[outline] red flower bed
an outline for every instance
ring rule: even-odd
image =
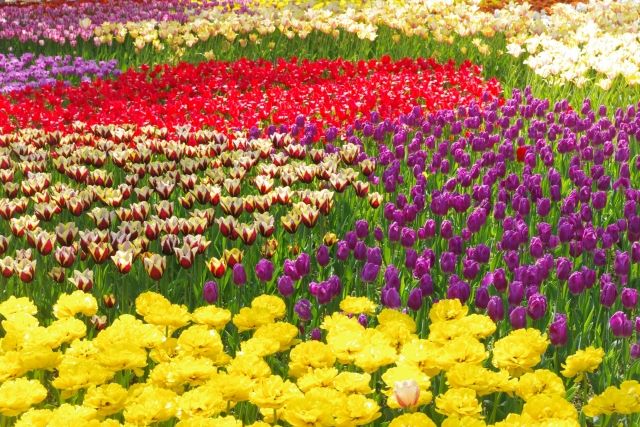
[[[174,66],[162,65],[137,71],[129,70],[116,80],[99,80],[76,87],[55,86],[15,93],[0,98],[0,130],[8,131],[26,127],[40,127],[48,131],[57,130],[70,131],[74,120],[91,124],[118,124],[131,123],[141,126],[148,124],[167,127],[171,131],[177,126],[189,124],[198,129],[205,127],[226,130],[271,124],[291,124],[300,113],[321,127],[351,123],[358,117],[377,111],[383,119],[409,112],[414,105],[421,104],[428,110],[448,109],[474,101],[487,101],[500,96],[501,88],[497,80],[483,81],[480,67],[467,62],[457,66],[452,62],[440,64],[431,59],[403,59],[395,62],[385,57],[379,60],[352,62],[340,60],[299,61],[295,59],[277,62],[241,60],[234,62],[212,61],[196,65],[185,63]]]

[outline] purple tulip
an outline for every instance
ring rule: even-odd
[[[295,312],[301,320],[305,321],[309,321],[311,318],[311,312],[312,306],[309,300],[305,299],[301,299],[296,302],[294,309]]]
[[[329,249],[326,245],[322,244],[323,245],[320,245],[316,253],[316,260],[320,266],[324,267],[329,264],[330,260],[330,256]]]
[[[416,234],[415,230],[412,229],[407,227],[403,227],[401,231],[401,237],[400,239],[402,246],[407,247],[411,247],[415,244],[416,238]]]
[[[374,230],[374,236],[377,241],[382,241],[384,238],[384,233],[382,229],[378,225]]]
[[[527,312],[525,308],[521,306],[517,306],[512,309],[509,316],[510,323],[513,329],[520,329],[526,327],[526,322],[527,322],[526,318]]]
[[[422,292],[423,297],[433,294],[434,290],[432,278],[431,278],[430,274],[426,273],[421,277],[419,282],[419,286]]]
[[[568,287],[570,292],[574,295],[578,295],[584,291],[585,285],[582,272],[576,271],[569,276],[568,281]]]
[[[316,328],[312,329],[310,336],[311,339],[315,341],[320,341],[322,338],[322,333],[320,329],[319,328]]]
[[[373,264],[368,262],[364,264],[361,273],[361,280],[366,283],[372,282],[376,280],[380,267],[379,265]]]
[[[310,257],[307,253],[303,252],[298,255],[295,261],[295,266],[300,277],[303,277],[309,274],[310,270]]]
[[[638,302],[638,292],[635,288],[630,288],[624,287],[621,293],[621,300],[624,307],[629,310],[633,310],[636,306]]]
[[[495,288],[500,292],[504,292],[507,288],[507,284],[508,284],[504,270],[501,268],[497,268],[493,273],[493,283]]]
[[[277,281],[277,287],[280,294],[285,297],[289,297],[293,294],[295,290],[294,285],[294,281],[291,277],[287,275],[282,275]]]
[[[246,271],[244,267],[241,263],[236,263],[233,267],[232,273],[233,279],[234,284],[237,286],[241,286],[245,285],[247,280],[247,276]]]
[[[283,273],[287,276],[291,278],[292,280],[296,281],[300,279],[300,276],[296,267],[295,262],[295,261],[288,259],[286,259],[283,264]]]
[[[632,335],[633,329],[633,324],[631,320],[627,318],[626,313],[619,311],[614,313],[610,319],[609,324],[614,336],[619,337],[628,337]]]
[[[456,256],[453,252],[442,252],[440,259],[440,267],[443,273],[454,273],[455,271],[457,261]]]
[[[559,280],[564,281],[568,279],[571,273],[572,268],[572,264],[570,260],[564,257],[560,257],[557,261],[556,268],[556,273]]]
[[[614,304],[617,297],[617,290],[614,284],[608,282],[601,285],[600,299],[600,303],[606,307],[610,308]]]
[[[360,314],[358,317],[358,323],[364,327],[366,328],[368,325],[368,317],[364,314]]]
[[[203,297],[207,303],[212,304],[218,300],[219,294],[218,284],[214,281],[209,281],[204,284],[203,289]]]
[[[344,241],[339,241],[337,244],[336,257],[338,260],[343,261],[347,260],[350,254],[350,250],[346,242]]]
[[[382,288],[381,295],[381,302],[385,307],[390,308],[400,308],[401,304],[400,296],[397,289],[394,287],[390,287],[386,286]]]
[[[355,228],[356,236],[360,239],[364,239],[369,233],[369,225],[367,221],[363,219],[356,221]]]
[[[422,292],[420,288],[414,288],[410,293],[408,298],[407,305],[410,309],[414,311],[418,311],[422,306],[422,299],[423,297]]]
[[[630,266],[630,258],[627,252],[616,251],[616,255],[614,261],[614,269],[615,273],[619,276],[626,276],[629,274]]]
[[[552,344],[556,346],[562,346],[566,344],[568,339],[567,322],[567,318],[565,314],[556,314],[553,321],[549,327],[549,337]]]
[[[547,307],[547,302],[545,297],[539,293],[535,293],[528,298],[527,314],[534,320],[540,319],[545,315]]]
[[[371,247],[367,249],[367,262],[378,265],[382,265],[382,252],[380,248],[381,247]]]
[[[272,280],[273,276],[274,267],[271,261],[263,258],[256,264],[255,271],[256,275],[260,281],[266,282]]]
[[[489,300],[487,307],[487,312],[490,318],[495,322],[504,319],[504,307],[502,299],[498,296],[492,296]]]
[[[514,281],[510,283],[508,293],[508,302],[513,305],[517,305],[521,303],[524,297],[525,289],[524,284],[520,281]]]
[[[640,344],[638,343],[634,343],[630,348],[630,355],[632,359],[636,359],[640,358]]]
[[[354,257],[356,260],[363,261],[367,258],[367,248],[366,244],[362,241],[358,241],[354,249],[353,254],[354,252]]]
[[[481,286],[476,290],[475,297],[475,306],[480,309],[486,309],[490,298],[489,292],[487,287],[485,286]]]

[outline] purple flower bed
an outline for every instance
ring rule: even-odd
[[[234,1],[206,1],[200,4],[184,0],[165,0],[149,2],[136,0],[116,0],[105,2],[86,2],[42,3],[26,5],[7,5],[0,7],[0,39],[17,39],[22,42],[39,42],[47,40],[62,44],[68,42],[74,45],[79,37],[86,41],[93,37],[95,28],[106,22],[132,22],[146,20],[187,22],[191,15],[196,15],[204,9],[216,7],[224,9],[232,5]]]
[[[39,56],[29,53],[18,56],[0,54],[0,93],[5,93],[31,87],[39,87],[54,84],[59,80],[69,83],[76,81],[87,81],[94,77],[99,78],[105,78],[111,76],[118,76],[120,72],[116,60],[104,61],[87,60],[79,57],[65,56]]]

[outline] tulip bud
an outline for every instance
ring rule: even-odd
[[[260,281],[267,282],[272,280],[274,268],[273,264],[268,260],[263,258],[256,264],[255,271],[256,275]]]
[[[526,327],[526,316],[527,312],[525,308],[521,306],[517,306],[510,311],[509,318],[510,322],[513,329],[518,329]]]
[[[549,337],[552,344],[558,346],[562,346],[566,344],[568,338],[567,335],[567,320],[566,315],[562,314],[556,314],[554,320],[549,327]]]
[[[502,299],[498,296],[492,296],[489,300],[487,307],[487,312],[490,318],[495,322],[504,319],[504,307]]]
[[[105,307],[110,308],[114,307],[116,303],[116,298],[114,294],[106,294],[103,296],[103,300]]]
[[[301,320],[305,321],[309,321],[311,318],[311,309],[312,307],[310,301],[306,299],[301,299],[296,302],[294,309],[295,312]]]
[[[247,278],[246,271],[244,267],[241,263],[238,263],[233,266],[232,275],[233,281],[236,286],[242,286],[246,284]]]
[[[621,293],[621,300],[624,307],[629,310],[633,310],[636,306],[638,302],[638,292],[635,288],[630,288],[624,287]]]
[[[407,408],[414,407],[418,403],[420,395],[420,389],[418,384],[415,380],[411,379],[412,380],[407,380],[395,382],[394,387],[394,396],[397,402],[401,408]]]
[[[218,284],[214,281],[209,281],[204,284],[203,289],[203,297],[207,303],[212,304],[217,301],[219,295]]]
[[[626,313],[619,311],[614,313],[610,319],[609,324],[614,336],[619,337],[628,337],[632,335],[633,329],[633,324],[631,320],[627,318]]]
[[[414,311],[418,311],[422,306],[422,298],[423,300],[422,292],[420,288],[414,288],[410,293],[408,299],[407,306]]]

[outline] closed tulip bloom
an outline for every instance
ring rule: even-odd
[[[487,286],[481,286],[476,290],[475,299],[475,306],[480,309],[486,309],[490,298],[489,292]]]
[[[487,307],[487,313],[492,320],[496,322],[504,318],[504,307],[502,299],[498,296],[492,296],[489,300]]]
[[[614,269],[615,273],[619,276],[626,276],[629,274],[630,266],[630,258],[627,252],[616,251],[616,254],[614,262]]]
[[[456,264],[457,263],[456,256],[453,252],[442,252],[440,259],[440,265],[442,272],[447,273],[451,273],[455,272]]]
[[[364,264],[361,273],[361,280],[366,283],[374,282],[377,278],[380,266],[368,262]]]
[[[345,233],[344,240],[351,251],[354,249],[358,241],[357,234],[353,231],[347,231],[349,232]]]
[[[408,248],[405,251],[405,265],[408,269],[413,270],[416,264],[418,258],[418,254],[417,253],[414,249]]]
[[[632,359],[636,359],[640,358],[640,344],[638,343],[634,343],[630,348],[630,355]]]
[[[330,260],[330,256],[329,249],[326,245],[322,244],[323,245],[320,245],[316,253],[316,260],[320,266],[324,267],[325,266],[329,264]]]
[[[320,329],[319,328],[316,328],[312,329],[310,336],[311,339],[315,341],[320,341],[322,338],[322,333]]]
[[[507,283],[506,275],[504,269],[500,268],[497,268],[493,273],[493,283],[495,288],[500,292],[504,292],[507,288],[508,281]]]
[[[453,235],[453,230],[451,222],[447,220],[445,220],[441,223],[440,230],[440,236],[445,239],[450,239]]]
[[[382,253],[381,248],[376,246],[377,247],[371,247],[367,249],[367,262],[378,265],[382,265]]]
[[[414,288],[410,293],[408,298],[407,305],[410,309],[414,311],[418,311],[422,306],[422,302],[423,296],[420,288]]]
[[[407,227],[403,227],[401,231],[401,242],[402,246],[407,247],[412,247],[415,243],[417,237],[414,229]]]
[[[395,382],[393,390],[396,401],[401,408],[410,408],[416,406],[418,403],[420,395],[420,389],[419,384],[414,380],[412,379],[410,380],[399,381]]]
[[[571,273],[572,268],[572,264],[570,260],[564,257],[560,257],[557,261],[556,268],[556,273],[559,280],[563,281],[568,279]]]
[[[566,315],[562,314],[556,314],[553,321],[549,327],[549,337],[552,344],[556,346],[561,346],[565,345],[568,339],[567,328],[567,319]]]
[[[303,277],[309,274],[310,270],[310,264],[311,258],[306,252],[302,252],[298,256],[295,261],[295,266],[300,277]]]
[[[479,263],[481,264],[485,264],[489,262],[491,251],[489,247],[484,244],[480,244],[475,247],[474,256],[475,260]]]
[[[374,229],[374,236],[377,241],[382,241],[384,238],[384,234],[382,229],[379,226]]]
[[[337,244],[336,257],[338,260],[343,261],[347,260],[350,254],[350,250],[346,242],[344,241],[339,241]]]
[[[517,305],[521,303],[524,297],[525,292],[525,288],[524,284],[520,281],[514,281],[509,284],[508,298],[508,302],[513,305]]]
[[[607,259],[607,255],[605,250],[601,249],[595,249],[594,251],[594,255],[593,259],[594,261],[594,265],[599,266],[601,267],[606,265]]]
[[[629,310],[633,310],[636,306],[638,302],[638,291],[633,288],[624,287],[621,293],[621,301],[624,307]]]
[[[595,209],[600,210],[604,209],[606,205],[607,201],[607,193],[603,191],[598,191],[593,194],[592,201],[592,205]]]
[[[542,257],[544,253],[544,246],[542,240],[538,237],[533,237],[530,242],[529,251],[532,257],[537,258],[535,259]]]
[[[294,285],[294,281],[291,277],[287,275],[283,275],[278,279],[277,283],[277,287],[280,294],[285,297],[292,295],[295,290]]]
[[[546,313],[547,305],[546,297],[538,293],[537,293],[530,296],[528,300],[527,312],[530,317],[534,320],[542,318]]]
[[[361,261],[365,260],[367,257],[367,248],[366,244],[362,241],[358,241],[355,247],[353,252],[354,256],[355,259]]]
[[[312,307],[310,301],[306,299],[301,299],[296,302],[294,309],[295,312],[301,320],[308,321],[311,319],[311,311]]]
[[[635,242],[632,244],[631,251],[631,261],[635,264],[640,263],[640,242]]]
[[[576,271],[569,276],[568,281],[568,286],[569,290],[573,295],[577,295],[583,292],[585,288],[585,285],[582,272]]]
[[[628,318],[624,312],[620,311],[614,313],[610,319],[609,324],[614,336],[619,337],[628,337],[632,335],[633,329],[633,322]]]
[[[381,302],[385,307],[390,308],[400,308],[401,304],[400,296],[396,288],[386,286],[382,288],[381,295]]]
[[[527,312],[525,308],[521,306],[517,306],[512,309],[509,316],[510,323],[513,329],[520,329],[526,327],[526,318]]]
[[[212,304],[218,300],[219,292],[218,288],[218,284],[214,281],[209,281],[204,284],[203,289],[203,297],[207,303]]]
[[[546,198],[541,198],[537,200],[536,205],[536,211],[539,216],[544,217],[548,215],[551,209],[551,203],[550,199]]]
[[[422,292],[423,297],[433,294],[434,290],[433,284],[433,280],[428,272],[421,277],[419,282],[419,286]]]
[[[389,225],[388,232],[388,239],[395,242],[400,240],[401,234],[401,230],[400,226],[397,222],[393,222]]]
[[[300,276],[297,269],[296,270],[295,261],[288,259],[286,259],[283,264],[283,273],[287,276],[291,278],[292,280],[296,281],[300,279]]]
[[[614,304],[617,297],[617,290],[614,284],[608,282],[601,285],[600,298],[600,303],[606,307],[610,307]]]
[[[258,279],[264,282],[270,281],[273,277],[274,266],[273,266],[272,262],[268,260],[263,258],[256,264],[255,271],[256,275]]]
[[[361,239],[362,239],[368,236],[369,232],[369,225],[367,221],[363,219],[356,221],[355,228],[356,236]]]
[[[241,263],[238,263],[233,266],[233,280],[234,284],[238,286],[242,286],[246,284],[247,278],[246,271],[244,267]]]
[[[469,259],[465,259],[464,261],[463,259],[463,275],[466,279],[471,280],[475,278],[479,272],[479,264],[473,260]]]

